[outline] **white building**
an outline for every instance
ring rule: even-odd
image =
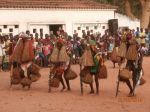
[[[127,27],[131,29],[137,29],[135,28],[140,27],[140,20],[136,19],[137,20],[133,20],[126,16],[127,15],[123,15],[121,14],[115,13],[115,19],[118,19],[118,24],[119,28],[122,28]]]
[[[50,30],[54,30],[54,31],[58,30],[59,27],[62,27],[69,35],[73,34],[75,29],[80,35],[83,29],[84,31],[91,30],[102,32],[108,28],[107,24],[109,19],[114,19],[114,12],[116,8],[116,7],[113,6],[100,4],[86,0],[32,0],[4,0],[1,2],[0,0],[0,32],[3,33],[11,33],[16,34],[23,31],[30,30],[31,33],[37,32],[38,34],[42,29],[44,33],[49,33]]]
[[[113,19],[115,19],[115,13],[116,7],[109,5],[99,4],[99,3],[87,0],[3,0],[1,1],[0,2],[0,33],[11,33],[14,35],[18,34],[20,32],[28,30],[32,33],[36,33],[34,32],[40,33],[41,30],[45,33],[43,34],[49,34],[49,30],[53,30],[55,34],[57,29],[58,31],[59,27],[61,27],[70,35],[74,34],[75,29],[81,37],[81,35],[83,30],[88,31],[88,30],[97,32],[101,32],[103,34],[106,29],[108,29],[108,20]]]

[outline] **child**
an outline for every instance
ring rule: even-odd
[[[5,55],[4,57],[3,64],[3,69],[4,71],[9,70],[9,55]]]
[[[148,50],[149,49],[145,46],[142,46],[141,50],[144,54],[145,56],[147,54]]]
[[[2,70],[2,66],[3,60],[3,56],[0,56],[0,73]]]
[[[114,45],[113,40],[110,40],[110,42],[108,48],[108,58],[107,56],[108,60],[111,56],[112,50],[113,52]]]

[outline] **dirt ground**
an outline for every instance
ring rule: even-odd
[[[9,72],[0,72],[0,112],[150,112],[150,82],[149,84],[150,78],[149,72],[150,66],[150,58],[145,56],[144,61],[144,71],[145,75],[144,78],[145,78],[147,82],[144,86],[139,86],[136,90],[136,97],[131,98],[127,97],[128,91],[129,93],[127,86],[121,82],[119,91],[120,90],[119,94],[117,98],[115,96],[116,85],[117,79],[118,67],[114,68],[112,68],[113,64],[109,61],[105,62],[108,68],[108,79],[104,80],[100,80],[100,94],[98,95],[94,94],[92,95],[88,94],[90,90],[89,86],[88,85],[84,85],[84,92],[83,97],[80,93],[80,82],[79,77],[71,82],[71,85],[72,91],[68,92],[69,91],[60,92],[62,86],[60,84],[60,88],[54,89],[56,88],[52,88],[52,92],[48,94],[48,75],[49,69],[45,68],[41,70],[42,75],[41,79],[37,82],[33,83],[31,88],[29,91],[25,89],[22,89],[20,85],[9,87]],[[79,74],[79,66],[77,65],[75,65],[71,67]]]

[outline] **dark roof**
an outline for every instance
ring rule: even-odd
[[[0,0],[0,8],[18,8],[25,9],[30,8],[37,9],[35,8],[50,9],[116,9],[116,7],[111,5],[102,4],[89,0]]]

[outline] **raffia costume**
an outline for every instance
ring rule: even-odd
[[[126,56],[127,60],[136,60],[138,52],[137,49],[137,42],[135,38],[134,37],[130,40],[129,41],[130,44],[128,49],[127,52]]]
[[[59,87],[59,82],[61,82],[63,87],[62,90],[65,89],[65,86],[62,76],[64,73],[64,78],[65,78],[68,89],[69,91],[70,89],[69,79],[70,80],[72,80],[76,78],[78,76],[75,76],[76,75],[75,73],[71,71],[70,67],[69,63],[70,65],[70,58],[67,53],[66,48],[66,46],[63,40],[61,39],[62,38],[58,39],[52,52],[51,56],[49,57],[49,61],[51,62],[54,67],[51,69],[49,82],[49,91],[51,87]],[[72,77],[73,75],[76,77]]]
[[[31,84],[31,83],[37,81],[41,76],[40,71],[39,73],[40,68],[36,65],[32,63],[32,61],[34,58],[34,52],[33,47],[32,43],[33,44],[31,40],[30,40],[24,35],[23,37],[19,39],[15,47],[11,56],[11,60],[13,64],[11,68],[11,85],[14,84],[19,84],[21,83],[23,87],[28,86],[29,89]],[[18,83],[15,83],[14,80],[16,80],[16,74],[18,78]],[[21,71],[23,72],[20,72]]]
[[[127,48],[126,43],[126,36],[124,34],[122,37],[121,44],[118,50],[118,56],[124,58],[126,57]]]

